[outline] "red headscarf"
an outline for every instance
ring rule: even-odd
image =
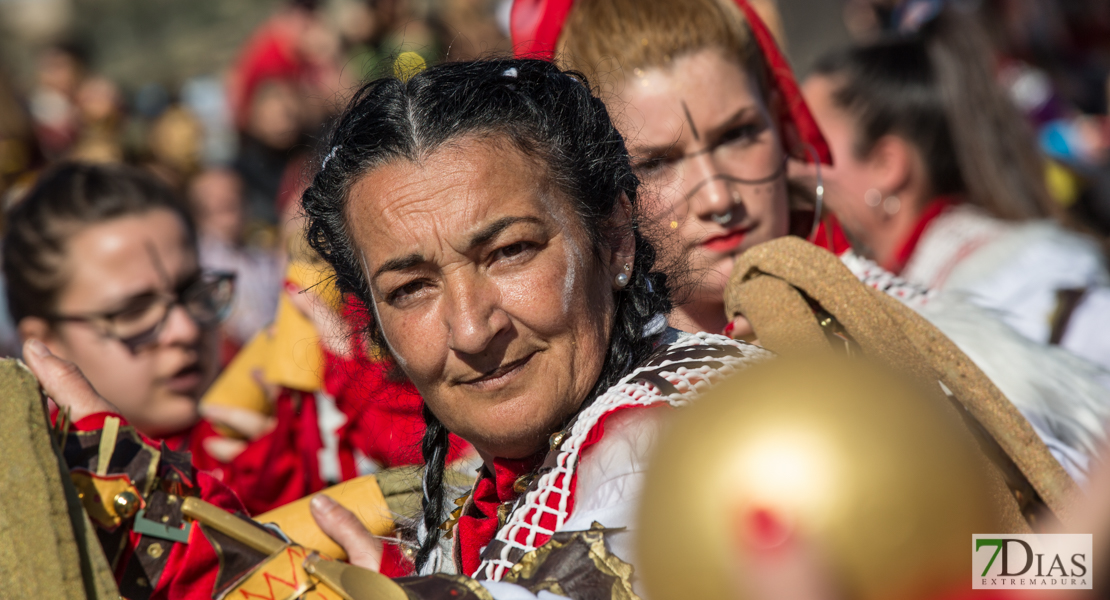
[[[832,165],[830,149],[803,99],[791,68],[767,27],[746,0],[734,0],[747,20],[754,38],[767,62],[773,88],[781,95],[786,109],[781,116],[780,128],[785,146],[792,157],[809,162],[816,158],[823,163]],[[573,4],[573,0],[514,0],[511,13],[511,33],[516,56],[552,60],[559,36]]]

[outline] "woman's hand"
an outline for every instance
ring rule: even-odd
[[[333,539],[347,554],[349,563],[376,572],[380,570],[383,551],[382,540],[370,533],[352,512],[324,494],[318,494],[310,501],[310,512],[323,532]]]
[[[734,319],[725,327],[724,334],[733,339],[744,341],[758,345],[758,341],[750,321],[741,315],[736,315]]]
[[[213,437],[203,441],[204,450],[218,460],[225,463],[231,462],[247,448],[249,442],[257,440],[274,430],[277,425],[277,418],[253,410],[216,405],[201,405],[199,411],[206,420],[232,430],[248,441],[223,437]],[[252,376],[263,391],[271,407],[275,404],[280,390],[279,386],[266,382],[260,369],[254,369]]]
[[[38,380],[46,395],[60,408],[69,408],[71,421],[76,422],[90,415],[103,412],[119,413],[119,410],[97,393],[87,379],[75,364],[57,357],[40,340],[30,339],[23,346],[24,361]]]

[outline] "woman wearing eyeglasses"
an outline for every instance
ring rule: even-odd
[[[210,329],[224,314],[232,297],[234,275],[202,272],[198,263],[195,235],[190,217],[168,188],[142,172],[125,167],[66,164],[44,175],[27,197],[10,212],[3,247],[3,266],[10,310],[23,340],[38,340],[57,355],[67,357],[145,435],[166,440],[171,447],[182,450],[197,442],[191,434],[198,419],[197,400],[214,376],[216,355]]]

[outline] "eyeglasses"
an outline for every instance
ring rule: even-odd
[[[688,153],[663,154],[645,158],[634,158],[634,171],[643,183],[659,187],[672,187],[687,181],[687,186],[695,190],[701,187],[695,178],[691,160],[707,154],[719,172],[713,177],[744,185],[760,185],[776,180],[785,173],[786,158],[773,137],[766,134],[770,127],[761,122],[736,127],[707,142],[703,149]]]
[[[185,281],[172,293],[154,292],[137,296],[130,299],[124,308],[110,312],[79,315],[52,315],[49,320],[57,322],[82,322],[93,326],[104,336],[118,340],[133,352],[155,343],[162,331],[174,306],[179,305],[202,327],[210,327],[224,319],[229,312],[234,293],[235,274],[228,272],[203,272]]]

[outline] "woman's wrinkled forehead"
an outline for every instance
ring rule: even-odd
[[[546,166],[539,159],[525,154],[510,144],[483,138],[469,138],[445,145],[418,161],[399,158],[382,165],[361,176],[351,188],[346,208],[349,233],[370,277],[386,262],[400,256],[459,253],[471,245],[473,236],[482,234],[486,225],[508,218],[523,218],[548,222],[561,228],[581,229],[570,201],[553,186]]]

